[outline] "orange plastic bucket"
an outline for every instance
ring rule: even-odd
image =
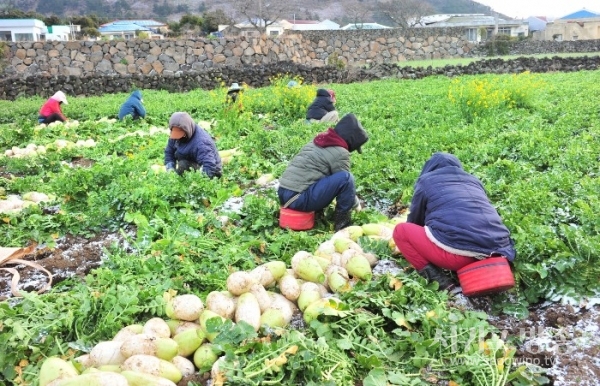
[[[282,228],[288,228],[294,230],[308,230],[314,227],[315,216],[315,212],[303,212],[290,209],[286,208],[281,208],[279,218],[279,226]]]
[[[481,260],[466,266],[457,271],[458,277],[464,296],[482,296],[502,292],[514,287],[515,283],[514,278],[508,260],[503,257],[496,257]]]

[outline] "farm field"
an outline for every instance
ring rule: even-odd
[[[448,298],[409,269],[384,240],[364,236],[356,239],[361,248],[378,256],[371,280],[357,280],[352,290],[335,294],[342,301],[323,317],[309,322],[297,315],[285,330],[255,330],[242,323],[215,323],[210,331],[220,333],[212,342],[214,355],[225,355],[227,385],[282,385],[596,385],[598,376],[600,213],[600,71],[575,73],[496,75],[453,78],[433,77],[416,81],[389,80],[326,87],[335,89],[340,113],[355,113],[371,136],[361,154],[352,154],[352,169],[364,210],[352,215],[355,225],[387,222],[409,206],[414,183],[424,162],[436,151],[452,152],[482,183],[515,239],[518,254],[513,267],[518,286],[507,293],[479,299]],[[225,290],[228,276],[235,271],[249,271],[269,261],[283,261],[289,268],[297,251],[314,251],[333,236],[332,207],[310,232],[293,232],[278,228],[277,178],[297,151],[327,125],[305,125],[303,115],[317,88],[312,84],[288,90],[284,76],[267,88],[245,90],[240,109],[224,109],[226,88],[180,94],[142,90],[149,118],[138,122],[113,120],[126,94],[70,99],[63,111],[71,120],[67,125],[37,126],[36,116],[43,98],[0,101],[0,156],[0,200],[22,199],[29,191],[49,195],[46,202],[0,213],[0,246],[21,247],[34,243],[38,246],[28,257],[54,273],[54,283],[50,292],[12,297],[10,274],[0,271],[0,381],[12,385],[39,384],[40,367],[47,356],[59,356],[67,361],[89,352],[98,342],[111,340],[123,327],[157,318],[168,319],[165,304],[177,294],[194,294],[205,300],[209,292]],[[167,122],[174,111],[186,111],[208,128],[220,150],[236,149],[219,180],[210,180],[195,172],[179,176],[159,170],[168,135]],[[45,277],[30,268],[21,268],[21,288],[29,292],[42,287]],[[215,384],[202,370],[179,380],[178,385]]]

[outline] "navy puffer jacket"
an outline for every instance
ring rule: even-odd
[[[510,232],[504,224],[496,210],[490,202],[482,184],[476,177],[464,171],[458,158],[453,155],[445,153],[435,153],[425,164],[416,184],[408,218],[408,222],[423,226],[427,226],[435,239],[444,245],[461,250],[479,253],[488,256],[499,254],[505,256],[512,262],[516,256],[513,241],[510,237]]]
[[[202,172],[209,177],[220,176],[222,172],[222,162],[215,143],[209,133],[193,122],[187,113],[174,113],[169,123],[170,127],[175,126],[180,127],[186,134],[186,138],[180,139],[173,139],[169,138],[164,153],[164,159],[165,165],[174,165],[177,160],[185,160],[196,163],[202,166]]]
[[[306,119],[310,120],[311,119],[319,120],[329,112],[334,111],[335,107],[330,94],[327,89],[318,89],[317,92],[316,97],[313,101],[309,107],[307,111]]]

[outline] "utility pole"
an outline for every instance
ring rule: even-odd
[[[262,15],[262,0],[259,0],[259,30],[263,32],[264,33],[263,29],[262,20],[263,22]]]

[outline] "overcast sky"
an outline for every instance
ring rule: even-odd
[[[585,7],[588,10],[600,13],[600,0],[474,0],[482,4],[490,6],[496,11],[505,15],[515,18],[526,18],[530,16],[546,16],[550,18],[558,18],[580,10]]]

